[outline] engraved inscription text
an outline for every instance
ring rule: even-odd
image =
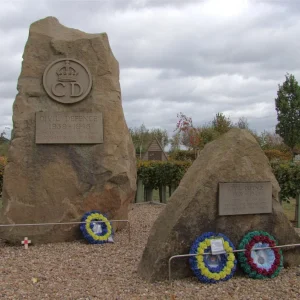
[[[248,182],[246,183],[219,183],[219,215],[234,215],[251,214],[272,213],[272,187],[271,182]]]
[[[36,112],[36,144],[90,144],[103,143],[103,128],[102,113],[67,112]]]

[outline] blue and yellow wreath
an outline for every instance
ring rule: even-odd
[[[81,221],[87,223],[83,223],[80,225],[80,229],[84,237],[89,243],[94,244],[101,244],[111,242],[113,242],[113,230],[111,224],[104,214],[102,214],[98,211],[94,210],[95,211],[91,211],[84,214]],[[103,221],[101,222],[96,222],[98,221]]]
[[[215,233],[209,232],[203,234],[196,239],[193,244],[190,250],[190,254],[199,254],[189,258],[191,268],[196,277],[202,282],[207,283],[216,283],[219,281],[225,281],[230,279],[233,275],[236,269],[237,262],[233,253],[231,253],[235,248],[231,241],[224,235],[220,233]],[[226,254],[212,255],[204,255],[202,254],[211,252],[211,239],[223,239],[224,250],[229,253]]]

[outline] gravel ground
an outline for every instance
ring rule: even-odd
[[[168,281],[150,284],[144,281],[137,275],[136,270],[152,224],[163,207],[159,205],[135,204],[131,208],[129,217],[132,229],[132,239],[130,244],[128,240],[128,230],[123,230],[115,234],[115,244],[92,245],[80,242],[51,244],[30,246],[27,251],[21,247],[10,247],[0,243],[1,264],[0,269],[0,299],[75,299],[79,300],[98,299],[120,300],[127,299],[227,299],[300,299],[300,278],[297,274],[300,270],[296,268],[283,270],[277,278],[270,280],[258,280],[248,279],[244,276],[236,276],[229,281],[213,285],[202,284],[195,278],[173,281],[171,285]]]

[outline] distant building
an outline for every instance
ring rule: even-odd
[[[150,160],[167,161],[168,159],[168,158],[159,142],[158,142],[157,138],[154,138],[149,145],[149,146],[145,153],[143,153],[142,160]]]

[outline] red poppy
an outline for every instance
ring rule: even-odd
[[[257,242],[261,241],[260,240],[260,237],[258,236],[254,236],[253,240]]]

